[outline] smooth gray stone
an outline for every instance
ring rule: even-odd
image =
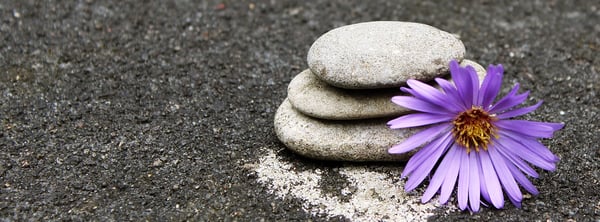
[[[289,101],[295,109],[308,116],[324,119],[337,120],[343,120],[362,119],[400,116],[411,111],[399,106],[391,102],[391,97],[399,95],[406,95],[397,88],[357,90],[338,88],[330,85],[319,79],[307,69],[296,76],[290,83],[288,87],[288,97]],[[473,66],[477,71],[481,82],[486,73],[484,69],[478,64],[470,60],[465,59],[461,63],[462,66],[469,65]]]
[[[307,69],[296,76],[290,83],[288,87],[288,98],[293,107],[304,114],[309,116],[323,119],[338,120],[366,119],[371,118],[385,117],[402,115],[410,111],[392,103],[390,99],[394,96],[403,94],[398,88],[355,90],[344,89],[331,86],[319,79]]]
[[[294,109],[287,99],[281,105],[275,114],[274,125],[275,131],[279,139],[291,150],[301,155],[311,158],[326,160],[349,161],[380,161],[407,160],[412,153],[401,155],[390,155],[387,151],[392,145],[397,144],[403,141],[415,132],[415,129],[390,130],[385,123],[391,119],[379,119],[361,120],[341,121],[325,120],[313,118],[304,115]]]
[[[357,89],[388,88],[401,86],[409,79],[416,79],[426,81],[447,73],[449,61],[453,59],[461,61],[465,53],[465,48],[462,42],[453,35],[428,25],[418,23],[391,21],[375,21],[344,26],[332,30],[324,34],[315,41],[309,50],[307,58],[310,69],[320,78],[329,84],[340,88]]]

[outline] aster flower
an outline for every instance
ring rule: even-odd
[[[408,162],[401,177],[409,177],[405,185],[406,192],[412,191],[428,177],[437,166],[421,199],[423,203],[428,202],[436,193],[440,193],[439,200],[441,204],[447,203],[456,185],[458,205],[461,210],[469,209],[474,212],[480,211],[481,198],[496,208],[502,208],[504,204],[504,192],[515,206],[520,207],[523,196],[519,186],[536,196],[539,192],[526,175],[535,178],[539,176],[531,165],[547,170],[553,171],[559,158],[538,141],[538,138],[549,138],[553,136],[553,132],[562,128],[563,124],[510,119],[531,112],[540,106],[541,102],[529,107],[514,108],[526,100],[528,93],[518,94],[519,84],[515,85],[507,95],[493,103],[499,92],[503,76],[503,67],[490,65],[486,76],[480,86],[478,77],[474,68],[470,66],[462,67],[455,61],[450,61],[450,72],[455,84],[439,77],[435,81],[440,85],[441,91],[416,80],[407,80],[409,88],[401,87],[402,91],[413,96],[396,96],[392,98],[393,103],[418,112],[399,117],[388,122],[389,127],[393,129],[428,126],[405,141],[390,148],[388,152],[392,154],[406,153],[418,147],[423,146]]]

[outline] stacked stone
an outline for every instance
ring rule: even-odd
[[[410,111],[391,103],[391,97],[402,94],[398,87],[405,85],[408,79],[430,81],[437,77],[447,76],[449,62],[453,59],[462,61],[462,65],[472,65],[481,77],[486,71],[479,65],[468,60],[463,60],[465,48],[462,42],[454,35],[424,24],[404,22],[379,21],[354,24],[334,29],[326,33],[314,42],[309,51],[307,57],[309,68],[296,76],[288,85],[288,96],[276,112],[274,125],[277,136],[288,148],[301,155],[316,159],[350,161],[382,161],[407,159],[408,155],[391,155],[386,152],[393,145],[401,142],[415,133],[414,129],[391,130],[387,127],[386,122]]]

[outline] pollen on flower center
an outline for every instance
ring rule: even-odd
[[[495,125],[494,127],[493,123],[496,119],[496,118],[480,107],[472,107],[472,108],[461,113],[453,120],[453,127],[452,131],[456,142],[466,148],[468,154],[473,147],[478,153],[480,147],[486,150],[492,136],[497,137]]]

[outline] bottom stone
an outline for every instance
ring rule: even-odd
[[[308,117],[295,110],[286,98],[277,111],[275,115],[274,125],[275,131],[279,139],[291,150],[301,155],[311,158],[326,160],[349,161],[380,161],[407,160],[411,154],[401,155],[391,155],[386,151],[393,145],[402,142],[417,130],[413,129],[390,130],[385,123],[391,119],[349,120],[345,121],[325,120]]]

